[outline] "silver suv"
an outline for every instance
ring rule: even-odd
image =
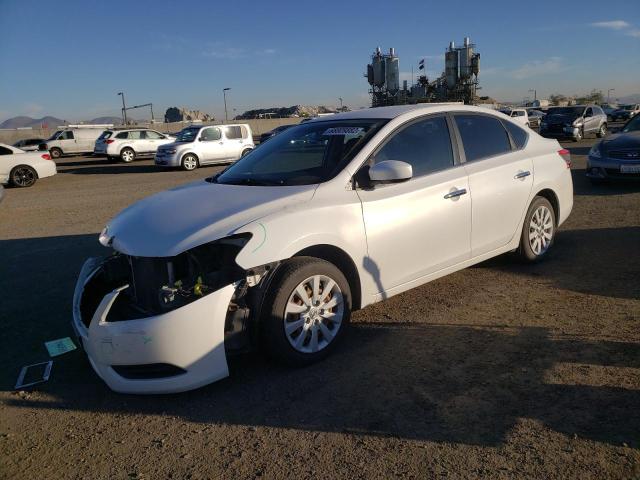
[[[181,167],[186,170],[193,170],[201,165],[208,164],[234,162],[252,150],[254,146],[251,129],[248,124],[234,124],[232,125],[208,126],[190,126],[179,132],[174,142],[158,148],[155,159],[156,165],[167,167]]]
[[[607,116],[599,106],[595,105],[574,105],[576,106],[558,107],[553,107],[549,108],[546,115],[540,124],[540,134],[545,137],[562,138],[570,138],[575,141],[579,141],[587,134],[595,134],[599,138],[604,137],[607,133]]]
[[[127,129],[125,130],[105,130],[95,142],[94,149],[94,155],[101,156],[106,156],[108,160],[119,158],[124,162],[132,162],[136,157],[145,156],[154,156],[159,146],[175,141],[175,137],[152,130],[148,129]]]

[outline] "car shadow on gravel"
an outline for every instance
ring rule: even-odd
[[[555,238],[555,242],[546,259],[538,264],[524,265],[516,261],[509,255],[499,256],[479,264],[477,268],[491,268],[534,277],[541,277],[551,283],[553,287],[591,295],[620,298],[635,299],[640,298],[640,256],[637,252],[640,241],[640,226],[628,227],[575,230],[560,230]]]
[[[355,323],[331,358],[308,368],[289,369],[267,361],[258,353],[236,357],[230,360],[231,377],[195,391],[177,395],[142,396],[122,395],[110,391],[92,370],[80,349],[55,358],[51,380],[37,387],[38,395],[5,394],[4,403],[13,407],[54,411],[165,416],[208,425],[238,425],[254,428],[267,427],[394,437],[474,445],[501,446],[522,418],[533,419],[562,434],[610,444],[640,447],[640,390],[620,386],[631,382],[620,381],[617,373],[611,376],[591,375],[594,369],[640,368],[640,347],[637,343],[593,341],[572,337],[553,338],[548,329],[390,323]],[[0,357],[3,365],[0,390],[10,392],[20,366],[48,359],[42,342],[73,335],[69,324],[71,295],[79,269],[85,257],[106,253],[94,234],[0,241],[0,263],[6,267],[0,277],[0,288],[6,293],[0,307],[5,342]],[[558,249],[583,251],[595,239],[637,238],[639,228],[608,231],[564,232],[566,246],[559,236]],[[552,280],[573,285],[582,273],[571,273],[572,263],[580,263],[581,257],[563,260],[565,252],[548,262],[561,262],[562,268],[544,268],[565,273],[552,273]],[[601,292],[612,288],[610,279],[605,277],[599,283]]]
[[[606,367],[640,367],[640,346],[629,343],[550,338],[547,330],[540,328],[505,329],[452,326],[405,325],[395,324],[354,324],[345,340],[347,344],[324,362],[302,369],[286,369],[265,361],[258,355],[247,355],[231,361],[232,376],[218,383],[185,394],[148,397],[115,394],[107,389],[92,373],[79,351],[73,353],[76,375],[59,368],[42,390],[50,400],[28,399],[16,395],[7,402],[18,407],[105,413],[167,416],[204,424],[297,429],[312,431],[383,436],[473,445],[498,446],[503,444],[520,419],[533,419],[560,433],[610,444],[639,447],[637,433],[640,429],[640,391],[607,385],[588,384],[591,369]],[[570,374],[570,384],[562,383],[568,370]]]

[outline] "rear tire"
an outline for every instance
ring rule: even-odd
[[[123,162],[127,163],[130,163],[135,159],[136,155],[134,150],[130,148],[126,147],[121,150],[120,154],[120,158]]]
[[[199,167],[199,162],[197,156],[193,154],[190,153],[183,156],[181,163],[182,168],[187,171],[192,171]]]
[[[18,188],[27,188],[33,186],[36,182],[38,177],[36,171],[31,167],[27,165],[18,165],[11,170],[10,177],[10,181],[12,185]]]
[[[53,159],[56,159],[61,157],[63,153],[61,149],[57,148],[53,148],[50,150],[50,154]]]
[[[531,203],[527,212],[523,225],[518,253],[521,259],[528,263],[534,263],[539,261],[544,258],[553,244],[557,227],[557,223],[556,214],[550,202],[545,198],[540,196],[536,196]]]
[[[304,366],[317,362],[330,354],[342,338],[350,319],[351,309],[351,294],[349,284],[342,272],[332,263],[313,257],[296,257],[289,260],[277,269],[268,290],[262,307],[260,328],[262,343],[268,354],[275,359],[292,366]]]

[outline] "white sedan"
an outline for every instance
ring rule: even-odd
[[[35,184],[38,179],[55,175],[57,172],[55,163],[51,158],[48,152],[27,152],[15,147],[0,143],[0,184],[9,184],[16,187],[29,187]]]
[[[125,209],[105,226],[98,240],[109,250],[104,259],[90,258],[81,270],[73,300],[73,326],[97,374],[115,391],[137,393],[166,393],[192,389],[228,376],[227,354],[259,343],[273,357],[291,365],[307,365],[328,356],[343,336],[353,311],[503,253],[514,252],[525,261],[536,262],[548,255],[557,231],[572,211],[573,193],[569,154],[554,140],[544,138],[497,112],[470,106],[434,104],[367,109],[309,121],[281,133],[215,176],[151,196]]]

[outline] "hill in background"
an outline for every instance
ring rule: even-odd
[[[49,128],[54,128],[65,123],[65,121],[56,117],[48,116],[36,119],[26,116],[18,116],[6,120],[0,124],[0,128],[5,129],[24,128],[26,127],[39,128],[45,125]]]

